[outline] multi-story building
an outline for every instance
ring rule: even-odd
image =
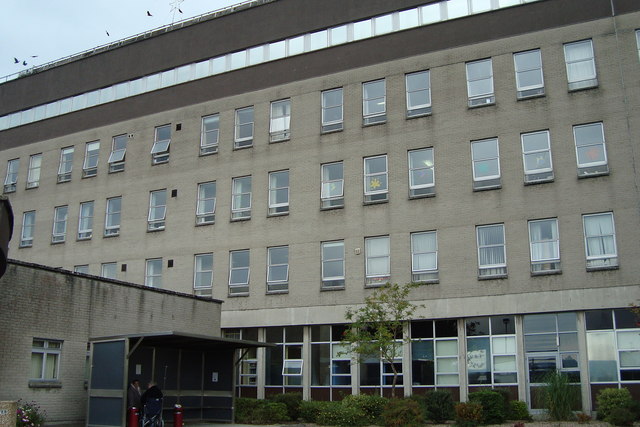
[[[479,388],[502,387],[537,410],[536,393],[546,372],[559,369],[581,385],[582,409],[591,411],[598,389],[624,386],[640,397],[640,333],[628,305],[640,299],[640,211],[638,141],[640,137],[640,4],[632,0],[369,0],[260,0],[104,47],[0,84],[0,161],[7,166],[4,187],[16,214],[16,234],[9,255],[19,259],[223,300],[222,325],[229,336],[270,341],[278,346],[246,354],[238,379],[243,397],[301,390],[307,399],[338,399],[345,393],[382,392],[390,386],[389,367],[374,358],[355,365],[340,352],[345,309],[361,303],[375,288],[387,282],[422,282],[411,294],[412,302],[423,305],[407,323],[403,358],[397,361],[405,394],[448,388],[460,401]]]

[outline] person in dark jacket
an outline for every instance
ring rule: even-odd
[[[141,408],[141,392],[139,379],[135,378],[131,382],[128,388],[127,393],[127,404],[128,408],[135,407],[139,409]]]
[[[150,382],[146,391],[142,394],[141,398],[141,402],[144,406],[148,400],[151,399],[162,398],[163,396],[162,392],[156,384],[155,382]]]

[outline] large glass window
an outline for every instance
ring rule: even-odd
[[[203,254],[196,254],[194,258],[195,259],[194,266],[194,281],[193,285],[194,289],[212,288],[213,282],[213,253],[205,253]]]
[[[288,291],[289,263],[289,246],[281,246],[279,247],[272,247],[268,248],[267,259],[267,292],[284,292]]]
[[[431,113],[431,101],[430,78],[430,71],[428,70],[407,74],[405,77],[406,85],[406,89],[407,117],[415,117],[425,115]]]
[[[229,273],[229,295],[248,294],[249,290],[250,266],[250,253],[248,249],[246,250],[238,250],[230,252]]]
[[[154,141],[151,152],[153,165],[157,164],[166,163],[169,161],[169,155],[171,139],[171,124],[160,126],[155,128],[155,132]]]
[[[105,224],[104,236],[114,236],[119,235],[120,231],[121,215],[122,203],[122,199],[120,196],[107,199],[106,203]]]
[[[474,385],[480,385],[517,384],[516,345],[514,316],[497,316],[495,317],[486,317],[470,318],[465,320],[467,341],[467,368],[469,384]]]
[[[425,148],[421,149],[408,151],[409,177],[409,197],[412,198],[433,195],[435,192],[434,155],[433,148]]]
[[[583,215],[583,221],[587,270],[592,270],[614,268],[618,267],[618,262],[614,221],[612,212],[597,214]]]
[[[551,152],[550,147],[550,136],[548,130],[539,131],[521,134],[522,151],[525,179],[525,183],[530,184],[552,181],[554,177]]]
[[[438,282],[438,259],[437,236],[436,231],[427,232],[411,233],[412,272],[412,282]]]
[[[153,231],[162,230],[165,228],[166,208],[166,189],[163,189],[150,192],[150,196],[148,220],[148,224],[147,231]]]
[[[605,145],[604,131],[602,123],[591,123],[593,124],[578,125],[573,127],[574,138],[575,142],[578,171],[578,176],[582,177],[597,176],[609,173]]]
[[[198,190],[196,213],[196,225],[213,224],[215,221],[216,197],[216,181],[207,182],[198,184]]]
[[[523,99],[544,95],[545,91],[542,68],[541,52],[539,48],[532,50],[513,54],[517,89],[517,99]]]
[[[257,348],[250,348],[242,351],[243,356],[238,365],[237,386],[256,386],[257,382],[258,367]],[[223,336],[226,338],[240,339],[258,341],[258,328],[243,328],[241,329],[229,329],[223,330]]]
[[[330,289],[343,288],[345,285],[345,261],[344,240],[338,241],[323,242],[321,246],[322,256],[322,289]]]
[[[251,176],[247,176],[243,177],[233,178],[232,185],[232,201],[231,212],[232,210],[231,220],[250,219],[251,215],[251,198],[252,194],[251,185]]]
[[[477,237],[478,257],[478,267],[479,265],[478,276],[481,278],[488,278],[503,277],[507,275],[505,240],[504,228],[504,224],[493,224],[495,225],[476,226]]]
[[[94,141],[92,142],[87,142],[85,146],[85,156],[83,166],[83,178],[95,176],[97,175],[97,170],[99,155],[100,141]]]
[[[269,173],[269,209],[268,211],[269,215],[276,215],[287,214],[289,211],[289,173],[288,169],[283,171],[273,172]]]
[[[483,190],[487,189],[500,188],[501,184],[501,177],[498,138],[489,139],[471,142],[472,159],[473,167],[473,186],[474,190]]]
[[[321,207],[324,208],[344,207],[344,185],[343,162],[341,162],[330,163],[322,165],[321,170],[322,179],[321,196]]]
[[[270,141],[274,142],[286,140],[290,138],[290,128],[291,106],[291,99],[286,99],[284,100],[276,101],[271,103],[270,134]]]
[[[313,325],[311,329],[311,386],[324,386],[343,387],[350,388],[351,382],[351,359],[348,351],[348,347],[342,343],[342,337],[346,329],[346,325]]]
[[[90,239],[92,236],[93,225],[94,207],[94,203],[95,202],[91,201],[80,203],[79,221],[78,226],[78,240],[83,240]]]
[[[19,165],[20,159],[13,159],[8,161],[6,174],[4,184],[4,193],[10,193],[16,191],[16,187],[18,176]]]
[[[162,287],[162,258],[155,258],[153,259],[147,259],[145,263],[145,280],[144,284],[149,287],[160,288]]]
[[[29,211],[23,213],[23,217],[22,226],[21,232],[20,247],[31,247],[33,244],[34,232],[36,215],[36,211]]]
[[[34,338],[32,344],[30,375],[30,379],[35,380],[59,380],[59,368],[62,345],[62,341]]]
[[[26,188],[35,188],[39,186],[40,177],[41,171],[42,158],[42,154],[36,154],[31,156],[30,157],[29,166],[27,180]]]
[[[65,241],[66,237],[67,224],[68,214],[68,206],[59,206],[54,209],[54,215],[52,237],[52,243],[61,243]]]
[[[466,63],[467,86],[468,92],[468,107],[476,107],[494,104],[495,100],[493,79],[492,58],[480,60]]]
[[[577,41],[579,42],[568,43],[564,45],[564,51],[569,90],[576,90],[594,87],[598,85],[593,48],[592,40]]]
[[[200,147],[200,155],[212,154],[218,152],[219,138],[219,114],[214,114],[208,116],[202,117],[202,123]]]
[[[337,88],[335,89],[327,90],[322,92],[322,132],[328,132],[343,130],[343,88]]]
[[[448,319],[433,321],[414,321],[410,323],[411,337],[412,365],[412,386],[454,386],[459,384],[458,351],[458,333],[456,320]]]
[[[364,199],[365,203],[388,201],[388,180],[387,157],[385,154],[380,156],[370,157],[364,158]]]
[[[253,145],[254,121],[254,110],[253,106],[243,108],[235,110],[235,128],[234,147],[235,149],[249,147]]]
[[[112,173],[124,171],[125,165],[125,157],[127,145],[128,135],[124,134],[122,135],[114,136],[112,140],[112,149],[108,160],[109,166],[109,173]]]
[[[533,274],[540,273],[552,273],[560,271],[560,262],[559,243],[557,218],[551,219],[528,221],[529,229],[530,252],[531,258],[531,271]]]
[[[61,149],[60,159],[58,173],[57,183],[67,182],[71,180],[72,172],[74,149],[74,147],[67,147]]]
[[[389,281],[390,277],[390,245],[389,236],[381,236],[379,237],[370,237],[365,239],[366,273],[366,279],[365,284],[371,286],[376,286],[383,285]]]
[[[367,125],[386,122],[386,88],[385,79],[380,80],[364,83],[363,84],[363,124]]]
[[[270,327],[266,328],[266,341],[277,345],[273,347],[266,348],[266,386],[298,386],[302,385],[303,365],[302,353],[303,331],[303,326],[289,326],[287,327]]]

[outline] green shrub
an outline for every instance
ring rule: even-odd
[[[34,402],[30,402],[28,403],[21,400],[17,401],[16,424],[17,427],[39,427],[44,424],[46,416],[46,412],[40,408],[41,407]]]
[[[423,396],[419,396],[418,399],[423,402],[425,411],[424,415],[426,419],[433,421],[435,423],[443,423],[454,418],[454,404],[450,392],[446,391],[431,391]]]
[[[369,424],[363,416],[361,411],[356,408],[351,406],[343,405],[339,402],[327,402],[329,403],[317,416],[316,422],[321,425],[342,426],[346,427],[353,426],[363,426]]]
[[[569,421],[575,418],[572,410],[579,400],[579,388],[571,384],[568,376],[558,371],[549,373],[545,378],[544,395],[544,404],[549,416],[552,421]]]
[[[285,422],[290,420],[287,414],[287,406],[283,403],[268,401],[263,400],[255,411],[252,421],[253,423],[262,424],[269,424]]]
[[[628,409],[624,407],[617,407],[611,410],[611,411],[605,419],[609,423],[616,426],[628,426],[632,425],[635,417],[633,413]]]
[[[474,402],[480,404],[482,407],[483,418],[481,423],[488,424],[501,424],[505,420],[507,415],[504,398],[502,394],[494,391],[486,390],[488,391],[480,391],[469,393],[469,398],[470,402]]]
[[[235,399],[235,421],[238,423],[249,423],[252,421],[253,415],[259,405],[259,400],[252,398],[246,398],[240,397]]]
[[[516,420],[531,421],[532,418],[528,410],[526,402],[518,401],[509,401],[509,410],[507,418],[511,420]]]
[[[300,418],[307,423],[317,423],[317,418],[319,413],[328,410],[328,406],[335,405],[336,402],[318,401],[300,401],[299,412]]]
[[[634,420],[636,421],[640,420],[640,401],[636,400],[632,400],[628,405],[628,409],[631,411],[634,416]]]
[[[605,420],[614,409],[619,408],[629,409],[633,400],[628,389],[624,388],[619,389],[617,388],[607,388],[601,390],[597,395],[596,399],[597,403],[598,418],[604,420]]]
[[[343,406],[353,408],[357,410],[365,420],[367,424],[382,424],[382,414],[389,400],[378,395],[370,395],[362,394],[360,395],[350,395],[345,397],[341,402]]]
[[[386,405],[382,414],[385,426],[390,427],[418,427],[424,424],[423,412],[419,404],[414,399],[391,399]]]
[[[455,425],[461,427],[473,427],[479,425],[482,421],[483,418],[482,407],[479,403],[468,402],[466,403],[459,403],[455,405]]]
[[[295,421],[300,417],[299,408],[302,401],[302,393],[285,393],[283,394],[277,394],[270,397],[269,400],[285,404],[287,408],[287,413],[290,420]]]

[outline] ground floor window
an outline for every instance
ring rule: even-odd
[[[35,380],[55,380],[59,379],[59,366],[62,347],[62,341],[45,339],[34,338],[32,346],[31,361],[30,379]]]
[[[438,385],[459,385],[458,362],[458,336],[457,321],[453,319],[431,321],[411,321],[412,382],[413,386]]]

